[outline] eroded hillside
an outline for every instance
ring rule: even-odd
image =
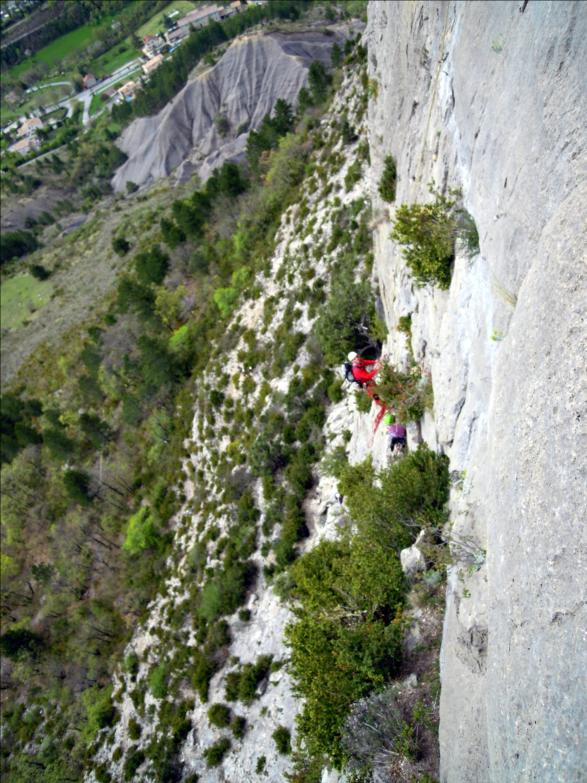
[[[297,33],[256,33],[237,39],[216,64],[188,83],[158,115],[136,120],[126,129],[120,140],[120,147],[129,157],[113,178],[113,186],[116,191],[123,190],[128,180],[140,185],[151,183],[174,172],[183,180],[195,173],[205,180],[213,169],[226,160],[234,160],[244,157],[249,130],[258,128],[279,97],[294,105],[301,88],[307,83],[309,66],[312,61],[329,62],[332,45],[343,40],[348,28],[336,27],[323,32],[304,31]]]

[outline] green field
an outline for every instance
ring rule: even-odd
[[[173,0],[167,7],[155,15],[137,30],[137,35],[141,38],[147,35],[153,35],[165,29],[163,21],[163,17],[166,13],[168,15],[176,10],[180,12],[178,16],[174,18],[175,21],[196,8],[198,4],[192,0]]]
[[[53,284],[49,281],[39,281],[30,274],[26,273],[14,276],[2,282],[0,290],[0,301],[1,313],[0,324],[2,329],[15,329],[31,318],[32,314],[50,301],[53,290]]]
[[[90,63],[89,69],[98,79],[110,75],[116,70],[140,55],[140,51],[132,45],[129,39],[125,39],[99,57],[94,60]]]
[[[31,56],[8,71],[10,77],[20,76],[35,65],[45,65],[51,67],[60,63],[68,56],[82,50],[90,44],[99,28],[110,25],[115,16],[112,15],[101,20],[99,24],[86,24],[58,38]]]

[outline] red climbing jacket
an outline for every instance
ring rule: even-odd
[[[373,379],[379,370],[378,359],[372,360],[366,359],[356,356],[352,362],[352,373],[355,380],[360,382],[365,383]],[[369,372],[366,368],[374,365],[378,365]]]

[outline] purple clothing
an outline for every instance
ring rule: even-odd
[[[398,423],[395,423],[388,426],[387,430],[391,438],[401,438],[405,439],[407,437],[407,433],[406,428],[402,425]]]

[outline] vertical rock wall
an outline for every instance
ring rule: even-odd
[[[441,663],[441,779],[453,782],[580,781],[587,772],[587,749],[582,730],[587,718],[587,508],[586,267],[585,258],[587,183],[586,137],[587,8],[582,2],[370,2],[367,32],[371,96],[369,121],[375,213],[376,265],[390,337],[387,349],[396,363],[407,360],[406,338],[394,330],[399,316],[412,313],[412,346],[417,359],[432,373],[435,399],[434,417],[424,422],[423,437],[449,455],[455,479],[452,495],[452,553]],[[481,253],[471,259],[458,255],[450,290],[415,289],[397,248],[389,238],[394,209],[377,200],[376,188],[386,154],[396,157],[398,173],[397,203],[427,200],[427,183],[462,188],[464,204],[477,222]]]

